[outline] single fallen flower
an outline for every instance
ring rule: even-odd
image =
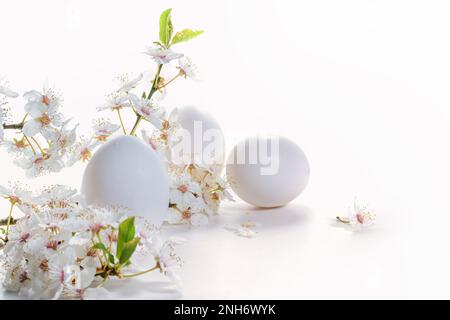
[[[253,230],[254,228],[259,227],[259,224],[251,222],[245,222],[247,223],[237,224],[230,224],[225,226],[224,228],[229,231],[241,237],[250,238],[252,238],[257,235],[257,231]]]
[[[337,216],[336,218],[338,222],[346,224],[350,226],[355,230],[360,230],[367,227],[371,226],[375,223],[376,215],[370,210],[368,204],[362,203],[357,199],[355,199],[353,204],[348,208],[348,217],[343,217]]]

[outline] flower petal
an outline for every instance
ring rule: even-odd
[[[32,119],[34,120],[30,120],[25,123],[23,128],[22,131],[26,136],[31,137],[32,137],[38,133],[42,127],[40,122],[36,120]]]

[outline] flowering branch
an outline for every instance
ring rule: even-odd
[[[18,185],[8,188],[0,187],[0,197],[7,199],[12,206],[6,224],[3,253],[0,257],[0,265],[5,276],[2,284],[6,290],[24,293],[31,298],[73,298],[84,299],[112,278],[129,278],[138,276],[157,270],[170,277],[174,277],[174,270],[181,266],[182,261],[175,253],[174,246],[179,243],[172,240],[162,242],[157,234],[158,229],[141,218],[124,217],[119,208],[98,208],[86,206],[81,203],[75,190],[59,185],[48,188],[35,195]],[[154,258],[156,265],[151,268],[141,266],[135,258],[136,254]],[[12,217],[14,208],[19,209],[25,214],[24,218],[15,221]],[[145,270],[137,273],[130,273],[132,267]]]

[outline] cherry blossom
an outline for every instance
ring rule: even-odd
[[[173,60],[183,57],[183,54],[174,52],[172,50],[160,47],[147,47],[147,49],[144,53],[152,57],[155,62],[160,65],[166,64]]]

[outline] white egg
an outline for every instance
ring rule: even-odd
[[[192,159],[195,163],[212,164],[223,164],[225,160],[225,143],[223,132],[218,122],[208,113],[193,106],[184,106],[186,107],[177,108],[172,111],[171,117],[173,116],[178,119],[178,122],[180,126],[188,136],[182,141],[186,142],[182,144],[183,152],[179,152],[179,154],[188,155],[188,159]],[[174,151],[177,157],[177,150]]]
[[[168,211],[169,199],[169,179],[165,166],[154,151],[137,138],[132,136],[122,136],[113,139],[101,147],[94,155],[88,164],[84,173],[81,190],[88,205],[109,205],[126,207],[128,215],[142,216],[156,226],[160,226],[163,222]]]
[[[227,177],[234,192],[243,200],[253,205],[260,207],[269,208],[282,206],[288,203],[297,197],[305,188],[308,182],[310,174],[310,167],[307,159],[303,151],[293,142],[283,137],[274,136],[269,138],[257,137],[252,137],[247,139],[236,145],[228,158],[227,165]]]

